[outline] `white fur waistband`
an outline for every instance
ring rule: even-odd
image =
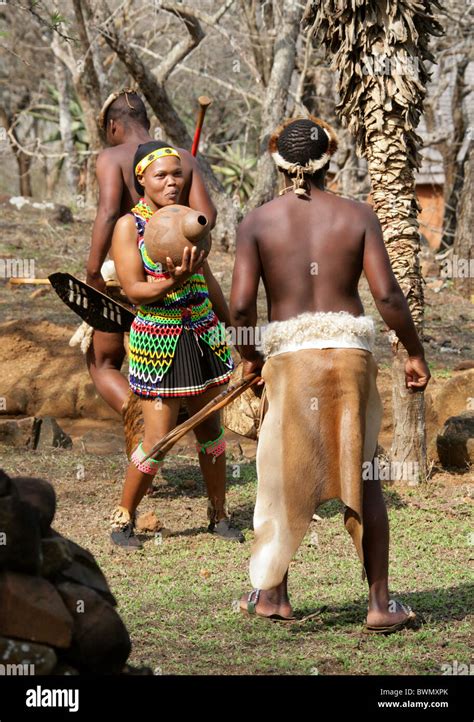
[[[317,349],[330,348],[358,348],[372,352],[375,339],[375,327],[373,319],[368,316],[362,316],[356,317],[346,312],[329,312],[325,313],[317,312],[307,312],[284,321],[275,321],[262,328],[262,340],[260,349],[265,358],[278,354],[313,348]]]

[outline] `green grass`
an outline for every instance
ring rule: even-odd
[[[161,539],[149,534],[143,550],[130,554],[109,546],[107,518],[119,495],[126,463],[121,455],[102,457],[61,450],[23,456],[11,450],[4,455],[3,466],[9,473],[31,473],[52,480],[59,496],[55,528],[91,550],[107,576],[134,644],[130,663],[149,666],[163,674],[396,674],[437,675],[444,662],[472,663],[469,641],[472,627],[473,588],[468,565],[474,548],[469,544],[472,518],[465,494],[466,475],[448,487],[435,478],[426,486],[385,491],[391,526],[391,592],[421,614],[425,621],[422,629],[384,637],[369,637],[361,633],[366,609],[366,589],[350,538],[344,529],[340,503],[331,501],[318,510],[323,521],[313,522],[291,566],[289,588],[295,610],[305,613],[321,610],[319,616],[303,624],[286,626],[239,615],[235,601],[249,588],[248,563],[253,535],[251,523],[256,488],[254,463],[229,460],[229,503],[238,524],[245,529],[247,541],[244,545],[226,543],[206,534],[206,501],[195,459],[184,455],[169,457],[155,497],[142,501],[143,512],[153,509],[172,534]],[[77,480],[77,467],[81,463],[85,466],[86,480]],[[240,479],[233,479],[234,463],[240,470]]]

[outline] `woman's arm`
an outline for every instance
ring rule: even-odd
[[[227,326],[231,325],[229,308],[221,288],[218,282],[212,273],[207,259],[203,264],[203,274],[205,278],[209,292],[209,297],[217,317]]]
[[[175,288],[180,285],[195,272],[197,265],[202,264],[203,251],[199,256],[195,247],[191,252],[186,248],[183,253],[182,265],[177,267],[172,264],[168,263],[168,270],[170,278],[160,280],[155,283],[147,282],[142,260],[136,241],[137,230],[132,216],[128,214],[118,220],[115,227],[112,242],[113,254],[118,278],[127,297],[134,305],[150,304],[158,301]]]

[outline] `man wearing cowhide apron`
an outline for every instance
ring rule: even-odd
[[[370,206],[325,191],[324,176],[338,143],[333,129],[325,122],[313,117],[286,120],[271,136],[269,148],[278,169],[284,174],[285,186],[278,197],[251,212],[239,226],[231,298],[231,319],[235,327],[256,327],[256,301],[259,278],[263,279],[267,296],[269,324],[264,328],[260,351],[252,343],[238,347],[244,359],[244,373],[259,371],[265,381],[266,411],[261,428],[257,452],[258,491],[254,517],[255,540],[250,563],[251,592],[241,597],[241,611],[275,619],[293,619],[293,612],[287,593],[288,567],[307,530],[317,506],[329,499],[338,498],[346,505],[345,523],[368,577],[369,597],[366,631],[386,634],[414,624],[416,614],[400,602],[388,597],[388,520],[379,480],[362,480],[363,464],[374,459],[382,411],[376,384],[377,366],[373,357],[374,321],[365,315],[357,287],[363,270],[379,312],[409,353],[405,369],[407,387],[415,392],[424,390],[430,377],[423,350],[403,294],[393,274],[378,220]]]

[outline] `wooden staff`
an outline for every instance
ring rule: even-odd
[[[194,428],[213,413],[227,405],[240,395],[248,388],[258,382],[261,378],[257,373],[251,373],[229,386],[207,404],[198,412],[164,436],[152,449],[145,458],[144,461],[148,459],[158,457],[163,458],[176,442],[183,437],[186,433]]]
[[[193,156],[196,156],[198,150],[201,132],[203,125],[204,119],[206,112],[212,101],[209,97],[205,96],[200,96],[198,99],[199,107],[199,111],[197,123],[192,146],[191,152]]]

